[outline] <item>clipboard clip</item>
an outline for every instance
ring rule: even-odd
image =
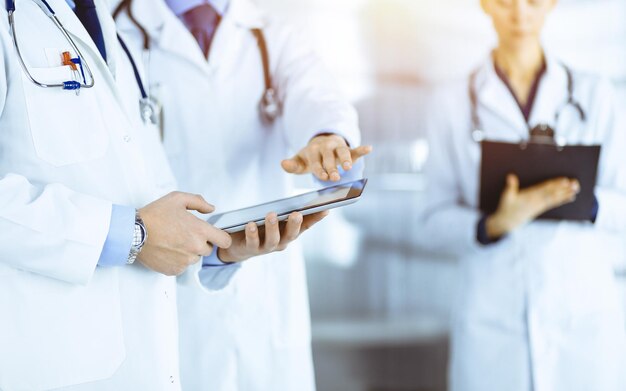
[[[566,144],[565,140],[561,137],[556,137],[554,129],[550,125],[544,124],[539,124],[529,130],[529,139],[525,140],[520,143],[520,148],[523,150],[527,148],[528,144],[532,144],[551,145],[556,147],[557,151],[562,151]]]

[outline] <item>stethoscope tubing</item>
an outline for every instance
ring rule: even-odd
[[[471,112],[471,121],[472,123],[470,131],[472,140],[479,143],[485,140],[485,133],[478,114],[478,94],[475,83],[478,72],[478,69],[469,76],[469,93]],[[574,81],[572,72],[566,65],[562,65],[565,70],[567,78],[567,88],[568,96],[566,101],[560,105],[555,114],[555,128],[558,124],[558,121],[564,109],[570,105],[576,110],[582,122],[586,122],[586,114],[580,103],[574,97]],[[527,124],[530,133],[531,128],[529,124]]]
[[[142,97],[142,99],[148,99],[148,95],[145,88],[144,84],[142,80],[137,66],[127,46],[119,34],[116,35],[121,46],[128,58],[130,63],[139,89]]]
[[[24,60],[18,43],[17,32],[15,26],[14,12],[15,12],[15,0],[6,0],[6,6],[8,13],[10,30],[15,49],[17,53],[20,64],[30,81],[42,88],[54,88],[59,87],[68,90],[77,90],[81,88],[92,88],[95,83],[93,74],[87,62],[83,60],[84,58],[81,52],[65,28],[57,17],[53,9],[46,0],[39,0],[47,9],[49,17],[65,38],[69,43],[77,55],[80,61],[80,65],[83,78],[83,83],[75,81],[67,81],[60,83],[43,83],[36,80],[30,72]],[[84,67],[89,75],[89,83],[85,77]]]

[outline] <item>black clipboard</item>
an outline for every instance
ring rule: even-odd
[[[541,215],[538,219],[565,220],[590,220],[595,201],[594,190],[596,184],[597,172],[601,146],[597,145],[585,146],[580,145],[570,146],[558,146],[549,144],[531,143],[521,144],[487,141],[483,141],[481,145],[480,208],[483,213],[490,214],[496,211],[502,191],[505,187],[506,177],[510,173],[515,174],[519,177],[521,189],[540,183],[546,180],[558,177],[565,177],[578,179],[581,189],[575,201],[551,210]]]

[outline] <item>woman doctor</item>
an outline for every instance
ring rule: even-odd
[[[313,172],[321,180],[339,180],[338,164],[359,176],[356,159],[370,150],[359,146],[360,138],[355,111],[338,91],[336,85],[312,51],[289,29],[277,23],[248,0],[212,1],[172,1],[133,0],[129,9],[117,17],[119,30],[137,50],[145,43],[137,24],[147,33],[150,58],[148,75],[154,94],[159,96],[163,106],[164,145],[182,189],[192,189],[212,199],[222,212],[290,195],[292,187],[289,173]],[[187,274],[179,283],[179,301],[182,385],[185,390],[305,391],[314,389],[310,342],[309,309],[303,258],[299,246],[292,244],[285,251],[226,266],[205,266],[202,270]],[[276,247],[253,238],[247,246],[235,237],[231,249],[218,251],[220,261],[231,262],[270,251]],[[277,99],[273,116],[266,101],[269,86]],[[309,225],[308,217],[295,216],[294,225]],[[250,223],[245,235],[254,238],[259,230]],[[292,159],[285,159],[299,151]]]
[[[611,391],[624,390],[625,325],[611,262],[622,256],[624,210],[626,206],[624,174],[620,153],[626,146],[619,134],[611,89],[607,83],[592,76],[573,71],[542,49],[540,33],[546,17],[556,4],[556,0],[481,0],[482,8],[491,18],[499,39],[498,45],[482,66],[468,79],[443,91],[438,120],[432,126],[430,139],[431,157],[428,165],[429,195],[423,218],[425,245],[432,249],[452,251],[461,258],[461,286],[453,323],[450,380],[451,390],[502,391]],[[603,144],[596,193],[598,209],[589,211],[590,222],[535,221],[544,212],[575,199],[580,184],[572,178],[555,178],[529,188],[520,189],[516,175],[510,174],[496,213],[483,217],[478,209],[480,138],[516,143],[529,138],[529,130],[541,123],[555,128],[556,137],[568,144]]]

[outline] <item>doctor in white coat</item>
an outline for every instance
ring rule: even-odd
[[[144,42],[150,47],[148,71],[152,92],[163,103],[164,143],[181,188],[209,196],[223,211],[288,196],[292,188],[289,172],[298,173],[314,172],[321,180],[339,180],[338,163],[348,169],[358,157],[369,152],[369,147],[357,147],[360,141],[356,115],[316,56],[293,31],[272,20],[248,0],[180,2],[166,2],[150,0],[133,0],[129,13],[147,33],[145,40],[129,17],[128,7],[117,19],[120,31],[140,49]],[[206,266],[199,272],[187,273],[179,285],[181,364],[183,387],[187,390],[268,390],[303,391],[315,389],[310,344],[310,318],[304,265],[300,247],[293,245],[283,251],[243,263],[226,266]],[[258,34],[261,30],[267,47],[270,82],[278,97],[280,114],[272,121],[264,120],[258,108],[267,86]],[[223,261],[237,259],[234,253],[219,251]],[[356,176],[362,172],[356,163],[347,175]],[[300,150],[293,159],[282,160]]]
[[[612,92],[608,83],[593,76],[573,71],[544,51],[540,43],[540,33],[546,16],[557,0],[482,0],[482,7],[492,19],[499,38],[499,45],[472,77],[450,86],[442,94],[430,139],[430,159],[427,170],[429,185],[428,203],[425,207],[423,245],[434,250],[453,252],[459,256],[461,264],[459,297],[453,322],[450,384],[453,391],[616,391],[625,389],[625,322],[611,263],[623,257],[626,201],[623,154],[626,144],[617,120]],[[540,123],[554,127],[557,137],[569,144],[603,144],[596,193],[598,209],[589,211],[590,222],[535,221],[542,212],[575,199],[580,184],[574,179],[556,178],[527,189],[519,189],[517,177],[510,174],[497,211],[493,215],[483,216],[478,208],[480,153],[480,139],[515,142],[528,139],[529,129]],[[476,126],[483,132],[472,133]]]
[[[180,390],[178,354],[175,279],[166,275],[180,274],[187,266],[212,251],[209,241],[227,247],[231,237],[188,213],[187,208],[207,213],[213,208],[198,196],[171,192],[176,185],[158,136],[158,130],[141,120],[138,103],[140,94],[130,61],[120,47],[107,2],[76,0],[76,13],[86,17],[79,19],[65,0],[27,1],[12,3],[0,14],[0,244],[0,391],[70,390],[74,391],[121,390]],[[64,51],[81,60],[86,78],[62,60]],[[84,84],[78,93],[58,87],[43,88],[35,83],[63,83],[71,87]],[[14,45],[7,12],[12,12],[19,53]],[[52,20],[52,11],[67,30],[69,40]]]

